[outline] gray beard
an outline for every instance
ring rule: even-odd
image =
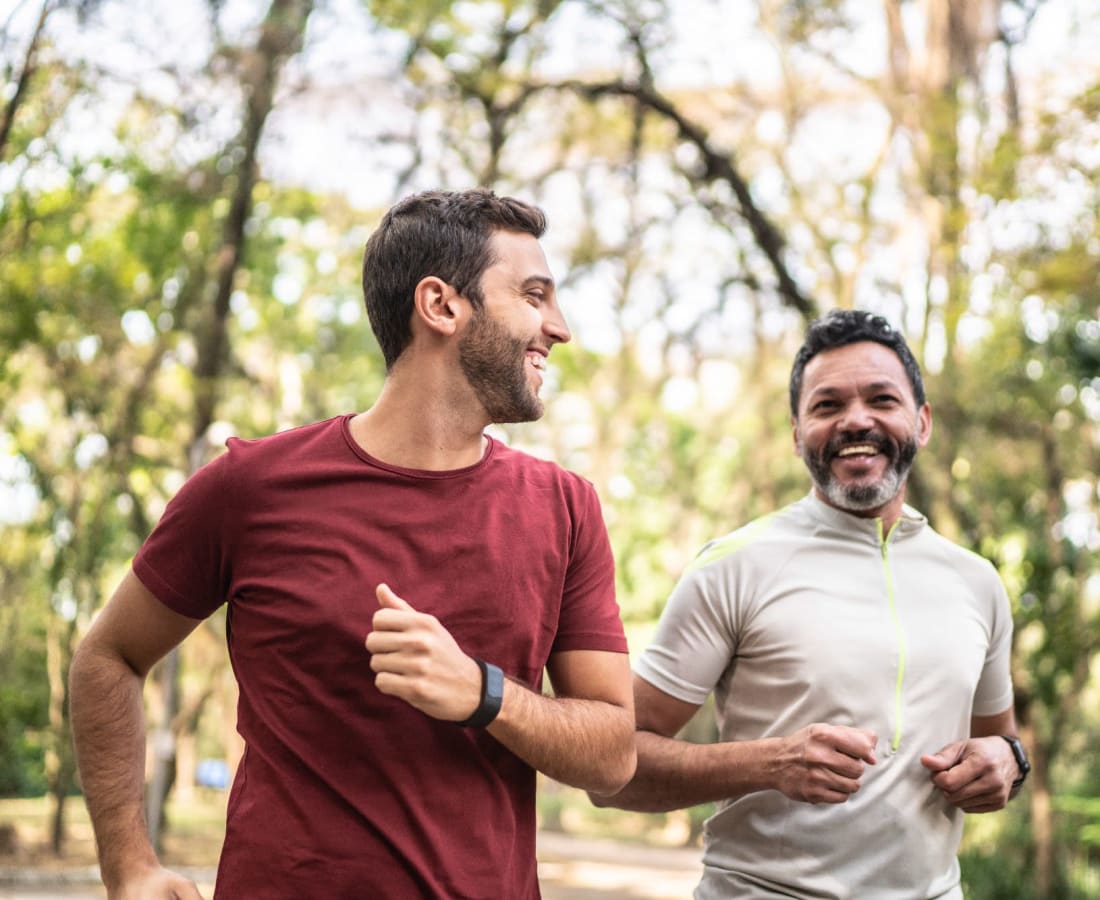
[[[802,458],[810,473],[814,484],[833,506],[854,513],[861,513],[881,507],[893,500],[903,489],[916,457],[917,447],[915,439],[910,437],[897,446],[883,436],[867,433],[856,435],[843,435],[831,441],[816,454],[803,449]],[[875,444],[879,450],[888,456],[889,464],[883,476],[876,482],[869,484],[844,485],[832,474],[830,463],[840,445],[853,442],[869,442]]]
[[[908,469],[904,472],[899,472],[897,468],[892,466],[877,483],[866,485],[844,485],[830,475],[829,480],[823,485],[815,479],[815,484],[826,496],[833,506],[853,512],[865,512],[883,506],[897,496],[904,484],[904,478],[908,473]]]

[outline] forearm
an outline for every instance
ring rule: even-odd
[[[83,792],[95,832],[102,877],[109,889],[121,882],[130,871],[159,865],[147,836],[143,808],[144,764],[145,741],[142,696],[143,679],[121,660],[88,647],[80,647],[74,657],[70,674],[71,716],[75,747]]]
[[[614,792],[626,783],[634,771],[635,761],[633,713],[630,709],[605,701],[540,695],[511,680],[506,680],[501,712],[486,729],[492,736],[535,769],[562,783],[590,791]]]
[[[777,739],[707,744],[696,744],[645,731],[638,731],[636,737],[638,764],[635,776],[625,788],[612,795],[590,794],[594,805],[646,812],[664,812],[741,796],[753,792],[777,787],[782,741]]]

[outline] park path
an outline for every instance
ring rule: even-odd
[[[543,900],[688,900],[701,872],[700,851],[696,849],[661,848],[606,840],[588,839],[552,832],[544,832],[539,835],[538,851],[540,880]],[[0,900],[104,900],[106,894],[96,880],[94,868],[49,873],[13,872],[0,869]],[[213,871],[196,870],[187,872],[199,885],[205,897],[212,897]]]

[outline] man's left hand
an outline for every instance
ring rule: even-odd
[[[1018,766],[1007,742],[998,736],[965,739],[949,744],[936,753],[923,755],[920,760],[921,764],[931,772],[931,780],[949,803],[967,813],[993,812],[1004,808],[1009,799],[1013,782],[1019,775]]]

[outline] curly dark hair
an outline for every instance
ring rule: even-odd
[[[923,406],[926,398],[920,367],[901,333],[892,327],[886,319],[870,312],[857,310],[834,310],[810,324],[803,344],[794,358],[789,385],[789,402],[792,416],[797,417],[805,367],[812,358],[821,352],[863,341],[871,341],[886,346],[898,356],[908,377],[918,407]]]

